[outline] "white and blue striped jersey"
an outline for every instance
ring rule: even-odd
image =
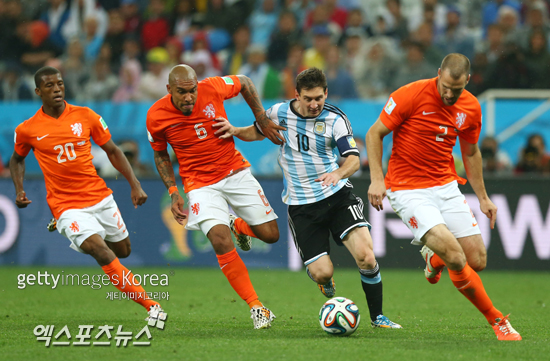
[[[351,125],[346,115],[337,107],[326,103],[320,115],[316,117],[303,117],[296,112],[291,105],[295,100],[276,104],[266,111],[266,115],[276,124],[286,127],[287,131],[280,131],[286,141],[279,149],[279,163],[284,175],[284,189],[282,195],[283,202],[290,205],[299,205],[317,202],[326,198],[337,192],[345,186],[347,179],[340,180],[336,186],[321,187],[321,182],[314,182],[323,174],[332,172],[338,168],[336,148],[338,148],[341,156],[347,156],[353,154],[359,155],[353,136]]]

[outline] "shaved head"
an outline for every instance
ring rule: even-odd
[[[468,76],[470,72],[470,63],[469,59],[465,56],[461,54],[457,53],[452,53],[447,55],[443,60],[440,68],[441,72],[448,71],[454,79],[458,79],[464,76]]]
[[[169,84],[172,85],[177,81],[186,82],[197,82],[197,77],[194,69],[189,66],[184,64],[180,64],[173,67],[169,74]]]

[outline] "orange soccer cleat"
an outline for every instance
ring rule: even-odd
[[[523,340],[521,336],[511,325],[509,321],[509,314],[501,319],[499,318],[496,319],[494,325],[492,325],[494,331],[499,341],[518,341]]]

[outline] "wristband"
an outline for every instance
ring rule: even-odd
[[[173,193],[178,192],[178,190],[177,186],[171,186],[168,190],[169,195],[172,196]]]

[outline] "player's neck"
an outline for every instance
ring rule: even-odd
[[[59,107],[50,107],[44,104],[43,104],[42,108],[44,113],[53,118],[57,119],[61,116],[64,111],[66,107],[66,103],[64,101],[63,104]]]
[[[295,112],[303,118],[306,118],[307,116],[307,112],[305,115],[303,114],[298,101],[292,101],[294,102],[290,102],[290,106],[292,107]]]

